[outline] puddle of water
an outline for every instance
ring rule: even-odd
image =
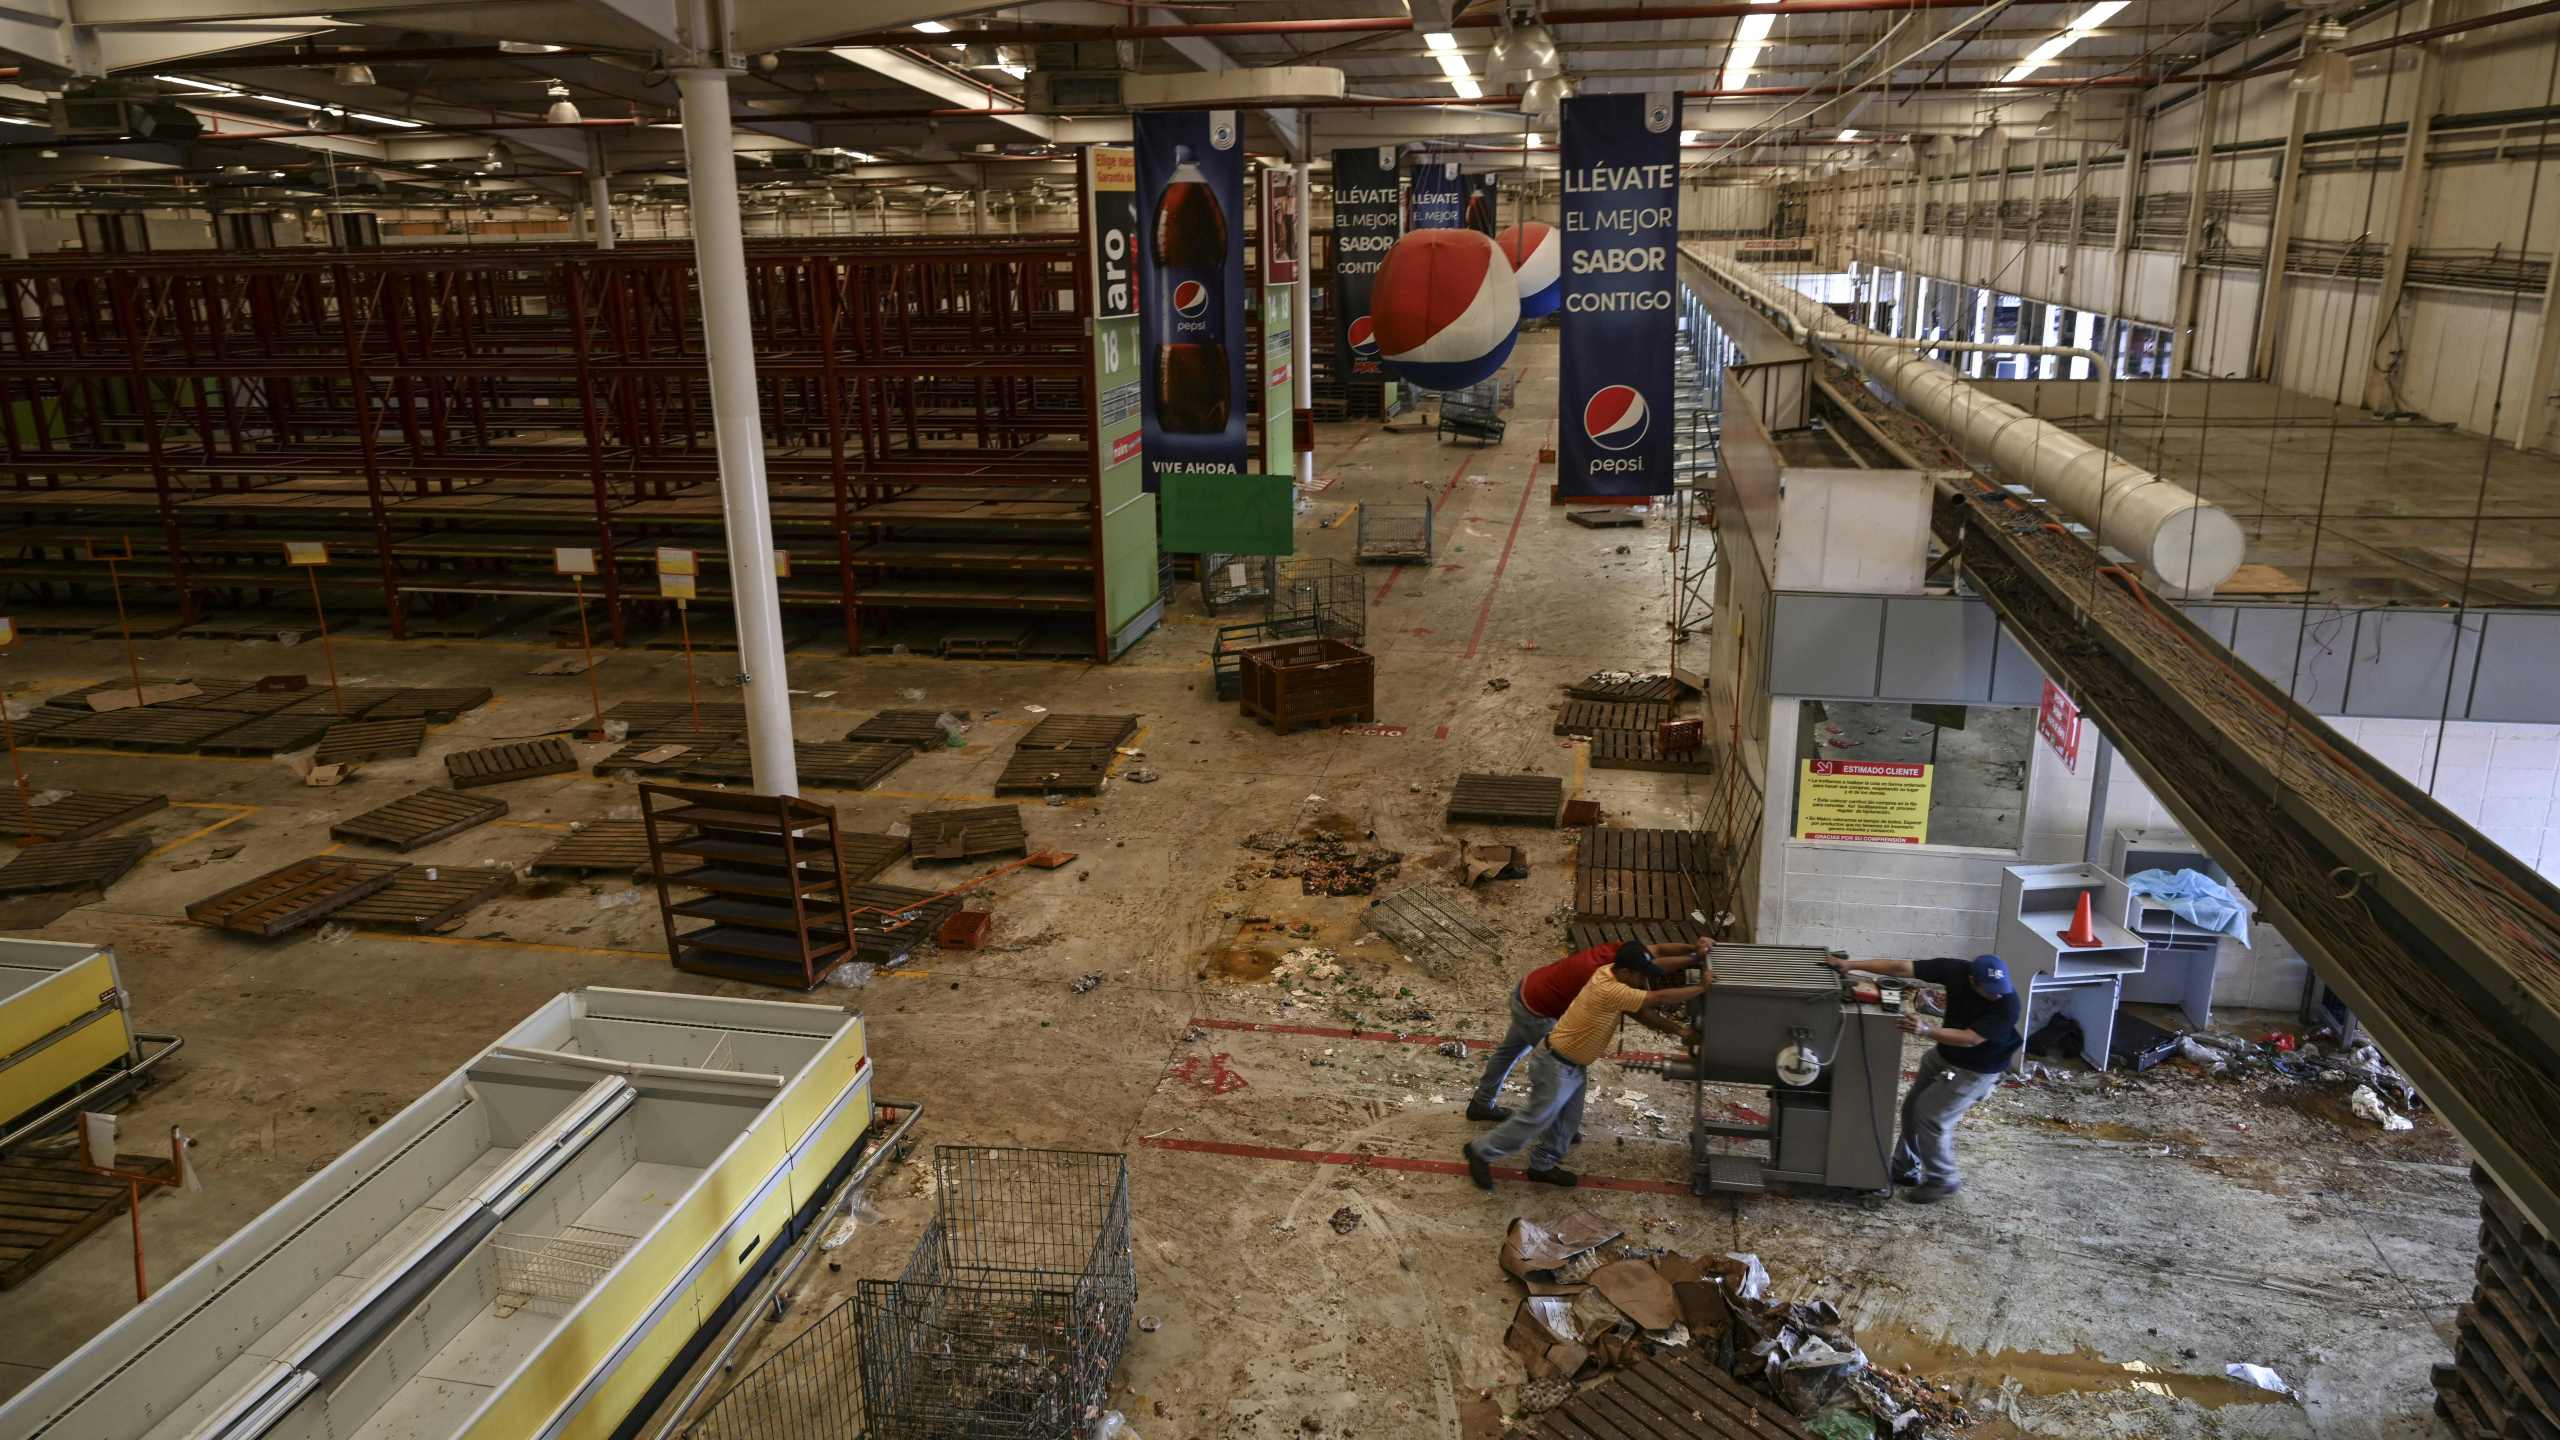
[[[2075,1392],[2125,1391],[2187,1400],[2207,1408],[2252,1404],[2288,1403],[2287,1397],[2216,1374],[2200,1374],[2160,1369],[2140,1361],[2115,1361],[2084,1352],[2053,1353],[2009,1350],[1978,1352],[1954,1347],[1901,1328],[1862,1330],[1859,1338],[1874,1364],[1898,1370],[1906,1367],[1943,1385],[1971,1379],[1990,1389],[2014,1379],[2025,1394],[2042,1397]]]

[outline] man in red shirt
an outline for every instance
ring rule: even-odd
[[[1466,1111],[1471,1120],[1491,1124],[1508,1118],[1511,1112],[1495,1100],[1517,1061],[1544,1040],[1595,972],[1619,962],[1623,951],[1632,948],[1643,958],[1656,963],[1702,955],[1713,948],[1713,941],[1702,938],[1698,944],[1623,942],[1593,946],[1531,971],[1514,989],[1510,1003],[1510,1022],[1504,1038],[1492,1052]],[[1637,1021],[1665,1034],[1681,1034],[1677,1021],[1639,1013]]]

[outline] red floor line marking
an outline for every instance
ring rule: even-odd
[[[1357,449],[1374,431],[1364,431],[1348,445],[1343,448],[1335,458],[1337,467],[1341,459],[1347,458],[1351,452]],[[1341,478],[1340,469],[1336,468],[1330,477],[1324,479],[1310,490],[1309,494],[1319,494],[1332,488]]]
[[[1211,1141],[1141,1137],[1142,1145],[1174,1152],[1213,1154],[1232,1157],[1458,1176],[1467,1174],[1463,1162],[1345,1152],[1326,1152]],[[1685,1197],[1692,1193],[1689,1187],[1674,1182],[1591,1175],[1579,1176],[1580,1187]],[[1491,1173],[1505,1180],[1526,1180],[1523,1170],[1497,1166]]]
[[[1523,487],[1522,494],[1490,583],[1481,602],[1476,622],[1463,658],[1472,659],[1476,655],[1509,560],[1513,552],[1519,530],[1535,485],[1538,463],[1534,460]],[[1549,430],[1552,434],[1552,421]]]
[[[1435,532],[1438,523],[1443,519],[1442,506],[1469,464],[1478,457],[1472,455],[1460,461],[1434,503],[1433,521]],[[1409,567],[1400,564],[1393,567],[1386,579],[1373,595],[1370,603],[1374,605],[1384,600]]]
[[[1460,1039],[1473,1049],[1489,1049],[1499,1042],[1495,1040],[1434,1034],[1430,1035],[1202,1017],[1193,1017],[1188,1023],[1205,1028],[1233,1031],[1437,1046],[1451,1039]],[[1620,1051],[1606,1058],[1618,1061],[1657,1061],[1682,1058],[1665,1052]]]

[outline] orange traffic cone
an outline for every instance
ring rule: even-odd
[[[2091,895],[2087,890],[2079,894],[2073,921],[2060,937],[2064,944],[2075,947],[2094,947],[2100,944],[2100,938],[2094,928]]]

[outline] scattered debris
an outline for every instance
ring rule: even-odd
[[[1506,677],[1496,677],[1486,681],[1486,689],[1494,692],[1507,691],[1511,686],[1511,681]]]
[[[1332,1229],[1338,1234],[1347,1236],[1354,1232],[1362,1222],[1362,1214],[1347,1204],[1337,1209],[1330,1218],[1329,1223]]]
[[[2292,1396],[2297,1392],[2271,1367],[2248,1363],[2231,1363],[2226,1366],[2226,1374],[2231,1378],[2267,1391]]]
[[[1101,972],[1090,972],[1081,976],[1071,983],[1071,992],[1077,994],[1086,994],[1099,987],[1104,982]]]
[[[2375,1090],[2369,1085],[2358,1085],[2350,1097],[2350,1107],[2358,1117],[2377,1124],[2384,1130],[2393,1132],[2410,1130],[2413,1126],[2413,1120],[2389,1109]]]
[[[1245,847],[1273,855],[1273,862],[1263,873],[1269,878],[1301,878],[1303,894],[1341,897],[1373,894],[1379,886],[1395,879],[1405,858],[1401,852],[1357,847],[1333,831],[1317,830],[1296,839],[1260,832],[1245,839]]]
[[[333,787],[342,783],[357,768],[351,764],[313,765],[302,777],[306,786],[317,787]]]
[[[1154,784],[1160,777],[1160,773],[1149,767],[1135,767],[1124,773],[1122,777],[1134,784]]]
[[[1463,1060],[1469,1057],[1470,1051],[1466,1041],[1454,1038],[1443,1042],[1437,1047],[1439,1053],[1450,1058]]]
[[[1466,847],[1462,852],[1459,864],[1459,878],[1464,885],[1475,886],[1489,879],[1511,880],[1528,878],[1529,868],[1525,853],[1520,847],[1503,844],[1479,844]]]

